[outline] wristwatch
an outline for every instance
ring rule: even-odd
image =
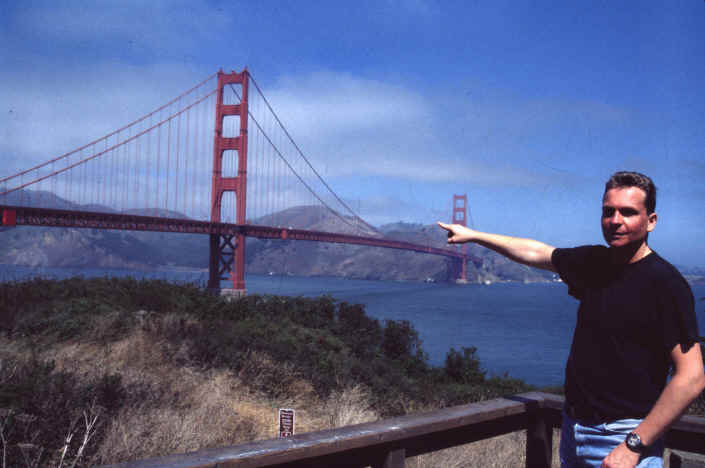
[[[634,432],[630,432],[626,437],[625,441],[627,448],[634,452],[641,454],[646,450],[646,446],[642,442],[640,436]]]

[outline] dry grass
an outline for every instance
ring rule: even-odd
[[[447,449],[408,459],[406,464],[410,468],[468,468],[472,467],[493,468],[506,468],[517,467],[524,468],[526,464],[526,435],[524,430]],[[560,431],[556,429],[553,435],[553,445],[552,468],[561,468],[558,453]]]
[[[65,343],[55,348],[45,350],[41,358],[54,360],[57,368],[90,378],[106,374],[119,374],[126,386],[135,385],[148,390],[141,402],[128,406],[107,423],[105,434],[92,463],[112,463],[187,452],[209,447],[224,446],[277,437],[277,408],[289,407],[297,409],[297,434],[376,420],[379,416],[370,409],[370,397],[364,387],[357,386],[332,393],[324,402],[317,397],[311,385],[297,376],[293,369],[287,369],[286,378],[276,393],[284,396],[275,400],[253,391],[259,377],[263,378],[275,368],[281,371],[281,363],[274,362],[266,355],[251,352],[243,372],[249,376],[248,381],[230,372],[221,370],[207,370],[175,364],[185,359],[187,351],[156,339],[155,327],[167,327],[174,318],[167,315],[155,324],[140,328],[121,340],[106,344],[86,343]],[[525,467],[525,433],[517,432],[408,459],[407,464],[412,468],[450,467]],[[26,352],[18,343],[3,342],[3,352],[20,357]],[[407,402],[403,406],[410,412],[431,410]],[[556,435],[554,465],[559,466],[557,452],[558,443]]]
[[[143,328],[118,341],[106,344],[86,343],[65,343],[43,352],[39,358],[55,360],[57,369],[90,378],[106,374],[119,374],[125,387],[133,385],[147,390],[141,402],[125,408],[107,424],[104,437],[93,463],[111,463],[192,451],[203,448],[237,444],[276,437],[278,408],[291,407],[297,410],[296,431],[301,433],[379,419],[369,407],[369,397],[364,388],[358,386],[332,394],[327,400],[320,400],[309,383],[299,378],[291,368],[277,394],[285,395],[276,400],[250,390],[257,387],[257,375],[252,378],[254,368],[263,376],[275,367],[281,372],[282,364],[274,362],[266,355],[251,353],[245,368],[250,379],[246,382],[238,375],[222,370],[207,370],[173,364],[184,351],[154,339],[156,335]],[[19,358],[28,352],[16,343],[3,350]],[[171,320],[168,315],[161,320]]]
[[[264,354],[250,353],[240,375],[224,370],[207,370],[181,364],[188,361],[188,351],[158,337],[176,321],[184,319],[166,315],[159,318],[150,318],[123,339],[105,344],[65,342],[45,351],[40,358],[55,360],[57,370],[65,370],[88,379],[107,374],[119,374],[125,387],[143,388],[142,399],[129,405],[106,423],[105,433],[92,464],[112,463],[192,451],[208,447],[226,446],[277,437],[277,408],[295,408],[297,412],[296,431],[301,433],[377,420],[379,416],[370,409],[370,397],[365,388],[357,386],[332,393],[326,400],[319,399],[310,383],[299,377],[292,367],[285,367]],[[440,467],[525,467],[525,434],[518,432],[409,459],[408,466],[415,468]],[[273,393],[282,397],[273,399],[251,390],[268,381],[276,368],[278,375],[285,375]],[[4,351],[19,357],[26,352],[16,343],[5,343]],[[400,402],[409,413],[434,409],[417,407],[412,402]],[[107,334],[112,319],[108,318],[95,326],[104,327]],[[557,442],[554,466],[558,466]]]
[[[227,445],[266,437],[265,425],[268,408],[246,400],[233,383],[232,377],[223,372],[215,373],[193,374],[170,393],[164,395],[157,401],[147,402],[142,406],[125,408],[111,423],[99,452],[100,458],[104,461],[128,460],[192,451],[200,448]],[[239,411],[241,407],[247,411]]]
[[[370,409],[369,403],[370,399],[368,394],[364,388],[358,385],[342,391],[332,393],[324,405],[323,413],[327,418],[327,427],[334,428],[378,420],[377,414]]]
[[[138,385],[150,390],[141,403],[128,406],[109,422],[93,463],[112,463],[187,452],[209,447],[225,446],[276,437],[277,408],[289,407],[297,409],[297,432],[301,433],[377,420],[379,416],[370,409],[369,395],[363,387],[357,386],[333,393],[324,401],[320,400],[309,383],[301,379],[290,369],[285,384],[277,393],[285,396],[275,400],[253,392],[253,381],[244,382],[240,376],[221,370],[206,370],[173,364],[184,351],[154,339],[156,335],[143,328],[137,330],[121,340],[107,344],[81,343],[64,343],[60,347],[45,351],[41,358],[55,360],[57,368],[90,378],[108,373],[120,374],[125,385]],[[509,467],[525,467],[525,436],[522,431],[409,459],[407,463],[412,468]],[[246,367],[249,376],[255,368],[264,376],[276,365],[281,371],[281,364],[274,362],[266,355],[251,353]],[[22,355],[22,349],[16,343],[3,350]],[[430,410],[409,405],[409,412]],[[554,466],[558,466],[557,442]]]

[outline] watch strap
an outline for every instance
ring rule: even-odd
[[[646,446],[642,442],[640,436],[634,432],[630,432],[625,439],[625,444],[628,449],[636,453],[642,454],[646,450]]]

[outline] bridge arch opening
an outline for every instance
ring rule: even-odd
[[[227,138],[235,138],[240,136],[240,125],[241,121],[239,115],[224,115],[223,118],[222,137]]]
[[[238,168],[239,154],[237,150],[225,150],[221,156],[222,160],[222,165],[221,169],[222,173],[222,177],[236,177],[238,174]]]
[[[231,191],[225,191],[222,195],[221,201],[220,214],[220,221],[224,223],[236,223],[237,217],[237,196],[235,192]]]
[[[241,83],[229,83],[223,87],[223,105],[233,105],[240,104],[242,99],[243,94],[242,85]]]

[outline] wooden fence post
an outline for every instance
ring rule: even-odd
[[[405,468],[405,451],[404,447],[399,449],[393,450],[388,452],[385,457],[381,464],[376,464],[372,465],[372,468]]]
[[[552,460],[552,449],[553,427],[548,422],[543,408],[535,407],[528,414],[528,422],[526,436],[526,464],[527,468],[551,468]]]

